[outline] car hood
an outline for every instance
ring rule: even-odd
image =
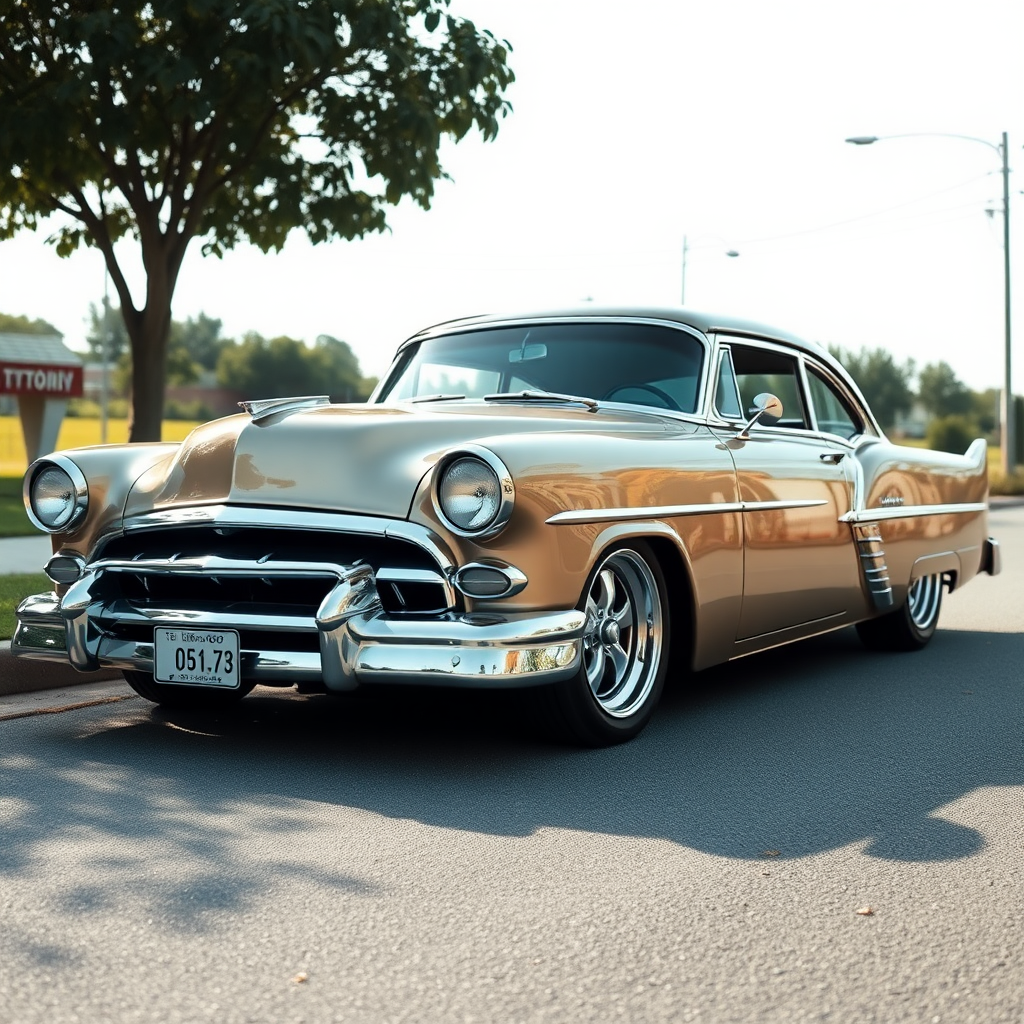
[[[129,516],[180,505],[215,503],[319,509],[406,518],[418,484],[438,459],[455,446],[472,442],[500,451],[503,435],[587,433],[624,436],[668,430],[670,421],[658,414],[606,408],[593,412],[577,406],[535,406],[463,402],[431,405],[392,405],[324,406],[274,414],[255,422],[247,415],[238,415],[199,426],[169,457],[143,474],[132,489],[124,511]]]

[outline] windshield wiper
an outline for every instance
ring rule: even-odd
[[[418,396],[408,400],[413,403],[422,403],[465,399],[466,395],[448,394],[434,394],[432,395]]]
[[[534,401],[581,404],[587,407],[588,411],[595,412],[599,409],[598,402],[591,398],[549,392],[545,391],[523,390],[524,391],[492,394],[484,396],[484,401]]]

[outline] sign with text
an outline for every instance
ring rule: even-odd
[[[73,365],[54,365],[4,362],[0,361],[0,394],[31,395],[40,395],[52,397],[80,397],[83,393],[83,367]]]

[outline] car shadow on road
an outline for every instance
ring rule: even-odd
[[[150,891],[184,927],[198,927],[195,907],[237,907],[253,896],[256,875],[237,857],[238,833],[225,811],[247,806],[254,848],[277,831],[309,842],[309,803],[493,835],[523,836],[550,827],[665,840],[713,855],[754,859],[770,850],[793,859],[863,841],[868,856],[899,861],[933,861],[968,857],[984,847],[982,835],[935,812],[974,788],[1024,784],[1022,747],[1024,634],[940,631],[927,650],[910,656],[865,653],[850,630],[718,667],[670,690],[649,730],[632,743],[602,751],[559,747],[533,726],[529,705],[515,694],[397,689],[367,690],[342,699],[256,690],[232,715],[171,715],[137,701],[7,725],[32,729],[30,755],[0,756],[0,783],[7,808],[0,847],[0,877],[34,871],[50,843],[77,830],[121,840],[136,850],[122,864],[93,862],[92,868],[128,876],[141,841],[192,865],[190,887],[169,881]],[[365,882],[325,871],[316,881],[340,892],[365,893]],[[85,888],[68,895],[70,912],[88,912],[103,893]],[[283,860],[274,868],[283,875],[312,868]]]

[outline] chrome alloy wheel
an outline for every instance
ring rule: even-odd
[[[593,697],[604,712],[615,718],[627,718],[643,705],[655,683],[663,650],[663,612],[658,586],[646,561],[636,551],[620,548],[606,559],[593,579],[586,601],[587,631],[583,639],[583,667]]]
[[[922,632],[929,630],[933,627],[938,616],[941,603],[943,582],[941,573],[919,578],[911,587],[908,594],[908,612],[913,625]]]

